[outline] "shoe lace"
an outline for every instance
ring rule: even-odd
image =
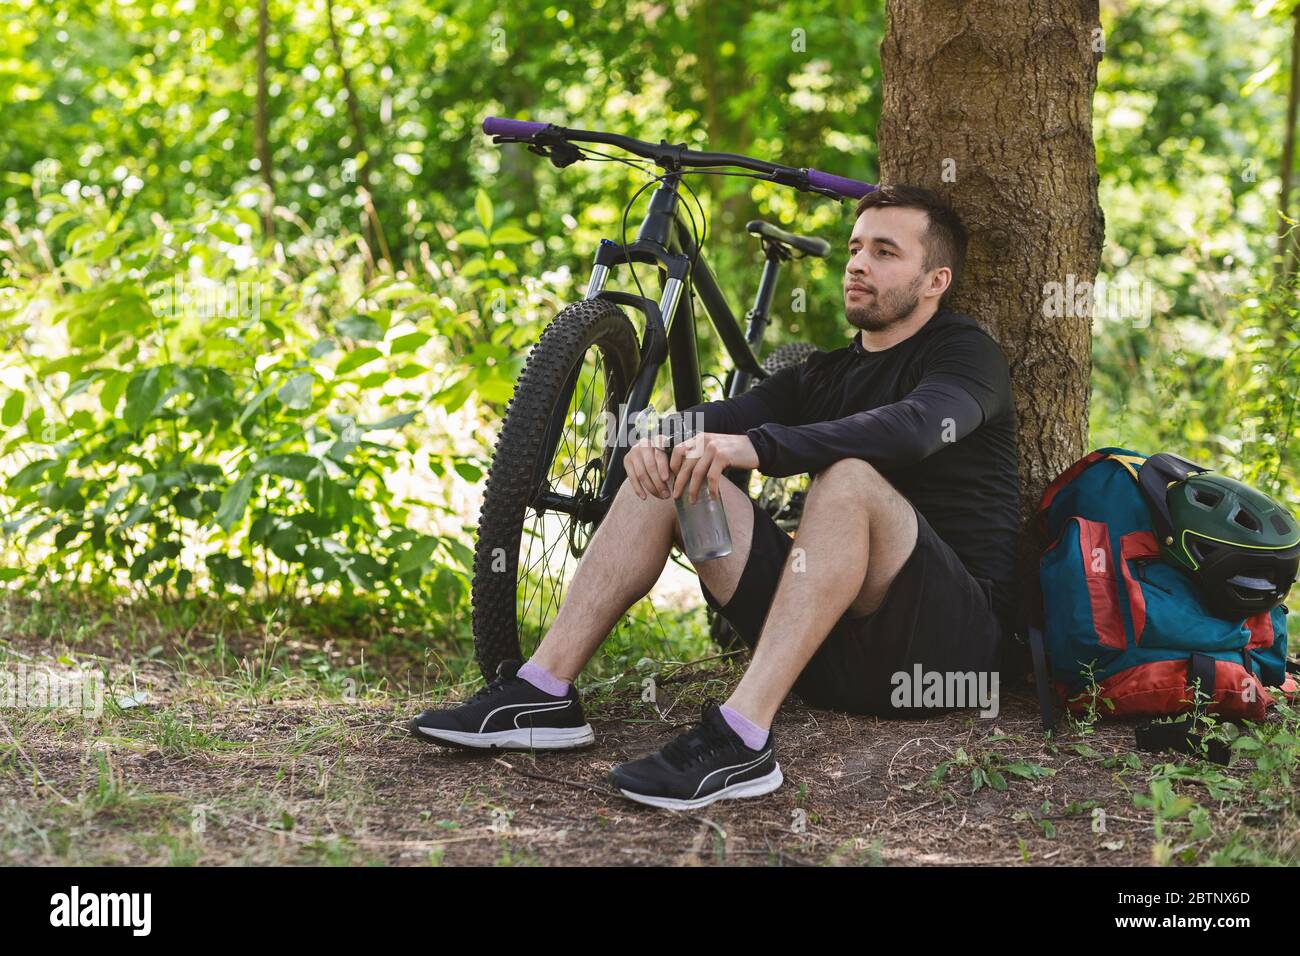
[[[465,703],[476,703],[499,693],[511,684],[521,679],[521,678],[498,675],[467,699]]]
[[[719,728],[707,720],[702,720],[697,726],[675,738],[663,747],[661,753],[668,762],[679,769],[698,763],[704,759],[714,755],[729,743]]]

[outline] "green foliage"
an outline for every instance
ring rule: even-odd
[[[51,193],[38,206],[43,226],[18,237],[15,275],[2,291],[6,383],[21,383],[0,400],[1,455],[20,463],[3,480],[4,533],[17,543],[19,561],[4,570],[5,579],[115,581],[183,597],[195,587],[246,594],[259,580],[269,593],[371,592],[390,599],[420,595],[448,614],[464,602],[471,552],[461,528],[433,534],[409,519],[431,505],[402,500],[390,485],[395,474],[410,471],[423,419],[456,411],[470,399],[502,404],[517,374],[511,340],[536,326],[483,325],[408,278],[367,270],[351,235],[329,244],[307,236],[291,251],[316,255],[290,263],[285,248],[264,241],[250,195],[142,230],[105,201]],[[456,287],[465,304],[500,290],[504,259],[493,251],[521,230],[502,222],[484,251],[462,259],[476,276]],[[476,440],[468,455],[449,442],[423,451],[431,473],[470,482],[480,479],[483,450]],[[477,360],[464,369],[450,359],[454,350]],[[55,270],[42,265],[42,255],[58,256]]]
[[[952,758],[940,762],[925,780],[926,784],[937,791],[950,774],[968,776],[971,795],[986,786],[996,791],[1008,790],[1008,777],[1032,781],[1053,775],[1057,771],[1023,760],[1008,760],[1003,754],[991,749],[978,748],[969,753],[964,747],[958,747]]]
[[[1300,383],[1296,276],[1281,280],[1274,266],[1278,176],[1284,130],[1287,64],[1295,3],[1267,0],[1167,0],[1154,4],[1124,4],[1103,15],[1106,42],[1095,100],[1094,129],[1107,238],[1101,272],[1112,294],[1094,322],[1090,445],[1123,445],[1143,452],[1174,451],[1300,505],[1300,475],[1294,450],[1297,423],[1292,408]],[[1135,296],[1127,308],[1117,293],[1128,282]]]
[[[0,366],[4,525],[15,548],[0,579],[75,577],[165,590],[332,589],[392,596],[426,586],[452,612],[465,596],[465,486],[482,480],[488,441],[531,343],[554,310],[577,296],[598,239],[619,234],[623,203],[645,176],[617,163],[583,163],[560,170],[519,147],[495,148],[479,130],[485,115],[523,116],[756,155],[875,180],[884,5],[833,2],[595,3],[571,9],[533,0],[512,3],[343,0],[334,4],[335,50],[325,8],[270,0],[267,75],[268,172],[256,156],[258,6],[135,0],[12,1],[0,15],[0,316],[5,320]],[[1093,125],[1107,233],[1102,276],[1147,283],[1152,299],[1144,313],[1096,320],[1091,442],[1180,451],[1295,502],[1300,348],[1296,284],[1276,281],[1271,267],[1292,10],[1285,0],[1163,0],[1106,4]],[[748,179],[707,175],[693,180],[709,222],[708,255],[733,303],[752,297],[761,256],[740,227],[756,215],[836,241],[849,209]],[[837,266],[815,260],[784,271],[769,339],[844,343]],[[397,499],[393,480],[416,469],[433,481],[410,501]],[[717,368],[718,342],[703,329],[699,349],[706,374]],[[214,316],[174,301],[185,293],[221,304]],[[452,437],[449,415],[487,428]]]

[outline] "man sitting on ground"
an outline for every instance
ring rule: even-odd
[[[625,455],[627,478],[578,565],[565,600],[532,658],[524,666],[504,665],[497,679],[463,705],[425,711],[410,726],[424,740],[469,747],[518,746],[541,750],[580,746],[594,739],[572,682],[626,611],[652,589],[680,535],[673,498],[685,493],[695,501],[704,482],[722,500],[733,540],[732,553],[696,565],[705,601],[725,617],[754,652],[742,679],[724,705],[707,704],[699,724],[649,756],[614,766],[611,779],[625,797],[674,810],[771,792],[783,783],[770,725],[792,688],[812,707],[891,716],[914,716],[890,700],[897,672],[993,672],[1015,615],[1014,567],[1019,503],[1016,427],[1007,362],[997,343],[967,316],[942,307],[962,268],[968,237],[957,215],[928,189],[895,185],[870,193],[857,206],[843,282],[846,320],[859,331],[848,345],[781,370],[735,398],[698,405],[679,414],[698,433],[665,453],[661,441],[642,440]],[[722,474],[731,466],[772,476],[813,475],[796,536],[792,540],[760,506]]]

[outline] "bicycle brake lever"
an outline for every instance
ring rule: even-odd
[[[844,197],[832,190],[812,185],[804,171],[796,171],[793,175],[783,172],[777,172],[768,177],[768,181],[802,191],[818,194],[837,201],[843,201]]]
[[[528,149],[536,154],[548,158],[553,165],[558,168],[564,168],[577,162],[584,158],[581,152],[576,146],[557,136],[549,135],[545,130],[537,134],[529,141]]]
[[[809,186],[808,191],[819,194],[823,196],[839,202],[846,201],[846,197],[833,191]]]

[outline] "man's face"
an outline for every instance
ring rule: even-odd
[[[933,289],[934,271],[924,270],[925,249],[922,239],[928,225],[928,216],[923,210],[897,207],[876,207],[865,210],[856,221],[849,242],[849,255],[843,282],[846,318],[855,327],[871,331],[881,331],[906,319],[915,311],[923,296]]]

